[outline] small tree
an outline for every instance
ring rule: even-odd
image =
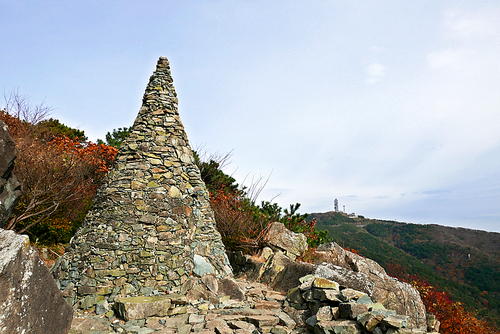
[[[113,129],[113,133],[109,132],[105,135],[106,142],[100,139],[97,140],[98,145],[99,144],[111,146],[116,148],[120,147],[122,142],[127,138],[131,131],[132,127],[127,127],[129,128],[122,127],[124,128]]]
[[[87,141],[87,138],[83,130],[75,129],[67,126],[61,123],[58,119],[49,118],[51,119],[41,121],[36,124],[33,129],[38,138],[42,139],[46,141],[51,141],[56,137],[60,137],[65,136],[72,140],[77,141],[83,143]]]
[[[4,104],[3,108],[5,112],[18,119],[21,121],[34,125],[45,119],[53,110],[53,108],[49,106],[46,106],[44,102],[38,105],[32,105],[28,96],[19,94],[18,90],[14,90],[9,93],[4,92]]]

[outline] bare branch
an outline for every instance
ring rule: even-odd
[[[30,98],[26,95],[21,95],[17,88],[9,93],[4,91],[3,98],[4,96],[4,106],[5,112],[9,114],[18,118],[19,120],[27,122],[34,125],[45,119],[50,115],[53,110],[53,107],[45,105],[45,101],[43,101],[37,105],[31,105]]]

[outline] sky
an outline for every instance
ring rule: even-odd
[[[401,1],[297,0],[111,1],[34,1],[0,0],[0,88],[5,94],[14,91],[29,97],[33,106],[42,103],[55,109],[50,116],[69,126],[83,130],[90,140],[104,139],[107,132],[132,125],[140,107],[144,90],[160,56],[168,57],[179,101],[179,112],[192,148],[222,155],[232,151],[231,162],[224,170],[247,188],[258,180],[267,181],[258,200],[272,200],[284,207],[299,202],[303,213],[332,211],[334,199],[338,199],[340,209],[366,217],[423,224],[436,224],[500,232],[500,1]]]

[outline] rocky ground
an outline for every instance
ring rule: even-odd
[[[238,278],[237,283],[244,292],[245,296],[243,302],[227,298],[221,297],[216,305],[207,301],[187,302],[184,298],[172,299],[175,306],[169,310],[170,316],[164,317],[154,317],[138,320],[125,321],[117,318],[113,315],[108,318],[105,314],[96,315],[95,308],[75,312],[70,334],[103,334],[108,333],[139,334],[156,333],[160,334],[181,333],[237,333],[241,334],[260,333],[307,333],[306,327],[298,327],[292,317],[301,316],[294,308],[289,307],[285,301],[286,297],[283,293],[279,293],[260,283],[253,283]]]

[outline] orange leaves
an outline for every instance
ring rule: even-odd
[[[391,274],[408,283],[409,283],[419,291],[423,302],[426,307],[427,313],[433,314],[437,317],[441,324],[440,329],[440,334],[475,334],[479,333],[486,334],[500,333],[498,330],[490,325],[485,321],[477,318],[473,312],[466,310],[465,305],[460,302],[454,302],[448,292],[442,291],[431,285],[426,280],[414,275],[406,275],[404,270],[397,265],[390,264],[387,269]]]
[[[13,229],[20,233],[27,232],[33,241],[45,243],[67,242],[87,211],[99,186],[114,160],[118,149],[101,144],[96,144],[89,142],[81,142],[78,138],[70,139],[65,136],[39,136],[33,125],[21,121],[10,115],[3,113],[0,117],[9,121],[13,128],[8,128],[16,144],[18,151],[14,172],[22,186],[22,194],[11,219],[6,225],[6,229]]]
[[[114,160],[118,151],[115,147],[108,146],[103,144],[96,144],[91,142],[81,143],[76,140],[72,140],[65,136],[59,136],[61,137],[56,137],[49,143],[52,145],[63,154],[72,154],[81,159],[87,164],[94,167],[97,173],[106,174]]]

